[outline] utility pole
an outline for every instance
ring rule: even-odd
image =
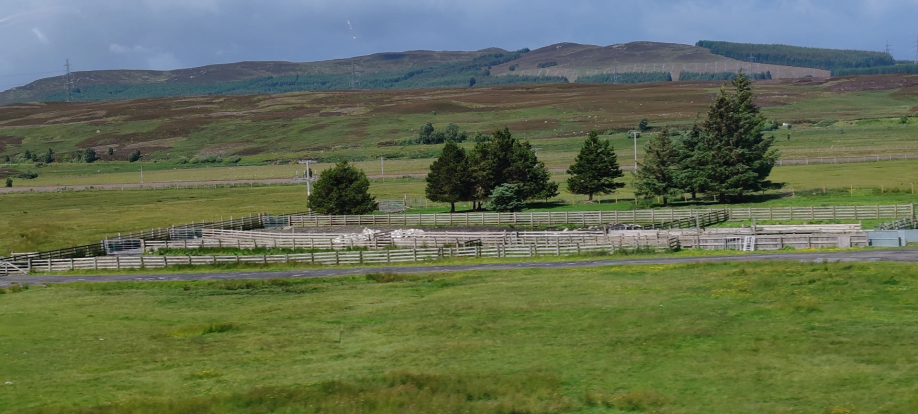
[[[66,59],[65,67],[66,69],[66,73],[64,79],[65,86],[66,90],[66,102],[72,102],[73,100],[72,91],[74,87],[74,82],[72,74],[70,68],[69,59]]]
[[[892,49],[890,44],[889,43],[887,39],[885,49],[885,53],[891,55],[891,53]]]
[[[634,154],[635,170],[636,172],[638,168],[637,153],[637,142],[638,134],[640,134],[636,131],[632,131],[633,138],[634,142]]]
[[[918,65],[918,41],[917,39],[915,43],[916,55],[914,63],[917,65]]]
[[[142,185],[143,181],[143,169],[141,165],[140,167],[140,182]]]
[[[752,74],[754,70],[754,66],[755,56],[754,57],[751,53],[749,56],[750,66],[750,75]]]
[[[307,185],[307,196],[311,196],[311,173],[310,164],[311,160],[306,160],[306,171],[305,173]]]
[[[384,156],[381,155],[380,157],[381,167],[381,178],[384,182],[385,177],[384,176]]]

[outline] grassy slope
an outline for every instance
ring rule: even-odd
[[[111,147],[115,149],[114,159],[123,161],[132,150],[141,150],[147,159],[172,159],[210,154],[241,155],[253,160],[305,157],[332,159],[347,158],[430,158],[437,150],[427,146],[397,147],[391,143],[410,137],[418,127],[429,121],[440,127],[453,122],[466,130],[487,132],[506,125],[519,137],[529,139],[547,155],[570,158],[589,129],[621,131],[611,137],[618,148],[632,147],[623,131],[634,127],[642,117],[648,117],[653,126],[690,125],[698,114],[705,114],[717,82],[639,85],[550,85],[517,87],[403,91],[302,93],[270,96],[205,97],[106,103],[23,105],[5,107],[0,119],[0,154],[12,155],[27,150],[43,153],[49,148],[61,154],[92,146],[101,154]],[[897,145],[916,149],[912,125],[847,125],[853,120],[872,118],[891,118],[914,114],[918,101],[911,89],[846,92],[887,81],[892,87],[913,78],[849,78],[815,86],[776,82],[757,86],[766,117],[797,123],[791,141],[779,140],[778,147],[787,150],[786,157],[797,157],[819,151],[824,154],[877,153],[876,145]],[[802,121],[833,119],[845,121],[831,127],[811,128]],[[781,130],[774,133],[782,139],[787,131]],[[843,153],[835,147],[850,147]]]
[[[211,401],[213,395],[247,392],[261,386],[280,386],[294,394],[307,392],[302,384],[331,379],[354,381],[396,372],[514,379],[538,374],[557,377],[560,396],[548,396],[531,404],[558,404],[558,411],[616,412],[614,408],[586,407],[584,397],[624,408],[625,396],[640,409],[681,413],[819,411],[841,407],[866,412],[905,413],[916,409],[914,346],[918,333],[913,314],[918,303],[911,291],[917,287],[915,264],[816,264],[782,263],[623,267],[565,271],[565,278],[541,270],[423,275],[412,281],[378,284],[355,278],[296,281],[290,286],[217,282],[53,286],[0,296],[0,307],[8,318],[0,328],[4,381],[10,381],[0,399],[7,411],[41,406],[86,407],[120,400],[123,408],[144,408],[166,400],[180,410],[186,398]],[[224,407],[226,411],[254,412],[265,403],[258,394],[241,400],[254,408]]]

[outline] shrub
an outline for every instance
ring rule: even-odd
[[[140,150],[136,150],[130,154],[128,158],[129,163],[130,162],[135,162],[139,160],[142,156]]]
[[[11,177],[7,177],[6,179],[5,186],[8,187],[12,187],[13,185],[13,181]]]
[[[524,203],[522,199],[520,186],[513,184],[502,184],[494,189],[490,195],[490,199],[484,206],[486,209],[498,212],[502,212],[519,211],[523,209]]]
[[[38,177],[38,174],[30,170],[26,170],[26,171],[16,175],[14,177],[22,179],[34,179]]]
[[[110,146],[107,150],[108,155],[110,155],[110,156],[114,154],[114,149],[111,147]]]
[[[83,152],[82,157],[83,161],[87,163],[92,163],[99,159],[95,151],[92,148],[88,148]]]
[[[241,161],[241,157],[237,156],[233,156],[225,160],[225,162],[233,164],[239,163]]]
[[[908,124],[909,120],[909,117],[905,116],[904,116],[900,118],[899,121],[900,124]]]
[[[837,120],[833,119],[828,119],[817,122],[815,125],[818,127],[826,127],[831,126],[838,122]]]

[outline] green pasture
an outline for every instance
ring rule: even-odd
[[[4,207],[0,213],[0,226],[7,231],[0,232],[0,253],[37,251],[92,243],[110,235],[195,221],[211,221],[260,212],[293,212],[306,210],[305,185],[242,186],[233,188],[200,185],[186,188],[105,190],[9,193],[0,195]],[[788,183],[783,197],[773,194],[751,197],[744,206],[785,206],[879,204],[904,204],[918,202],[918,197],[912,193],[910,183],[918,182],[918,171],[910,160],[885,162],[783,167],[775,169],[772,178],[776,181]],[[565,174],[555,174],[552,178],[561,183],[562,193],[554,203],[534,203],[529,211],[625,210],[635,208],[630,184],[616,194],[598,197],[600,204],[581,204],[587,197],[572,195],[564,190]],[[409,198],[412,213],[449,211],[446,205],[423,202],[425,181],[421,178],[371,179],[371,193],[379,199],[398,200]],[[295,166],[263,166],[259,167],[216,167],[191,170],[200,172],[299,167]],[[675,207],[686,206],[710,206],[704,203],[696,204],[676,203]],[[657,207],[661,205],[642,203],[638,208]],[[163,174],[179,173],[184,170],[161,170]],[[461,202],[457,207],[462,211],[470,207]],[[14,180],[17,186],[30,181]]]
[[[626,266],[585,269],[464,272],[403,276],[390,274],[303,280],[74,284],[8,289],[0,298],[5,321],[0,327],[3,391],[0,401],[3,411],[16,413],[379,412],[589,413],[646,412],[673,413],[749,412],[906,413],[918,411],[917,372],[913,350],[918,344],[916,265],[885,263],[832,264],[766,263]]]

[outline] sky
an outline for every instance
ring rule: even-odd
[[[274,60],[303,62],[350,57],[380,52],[414,50],[476,50],[492,47],[514,50],[526,47],[533,49],[560,42],[606,45],[640,40],[692,44],[700,39],[883,51],[888,41],[896,59],[916,59],[918,0],[729,0],[583,0],[460,0],[0,0],[0,91],[63,72],[66,58],[74,71],[109,69],[148,69],[163,70],[241,61]]]

